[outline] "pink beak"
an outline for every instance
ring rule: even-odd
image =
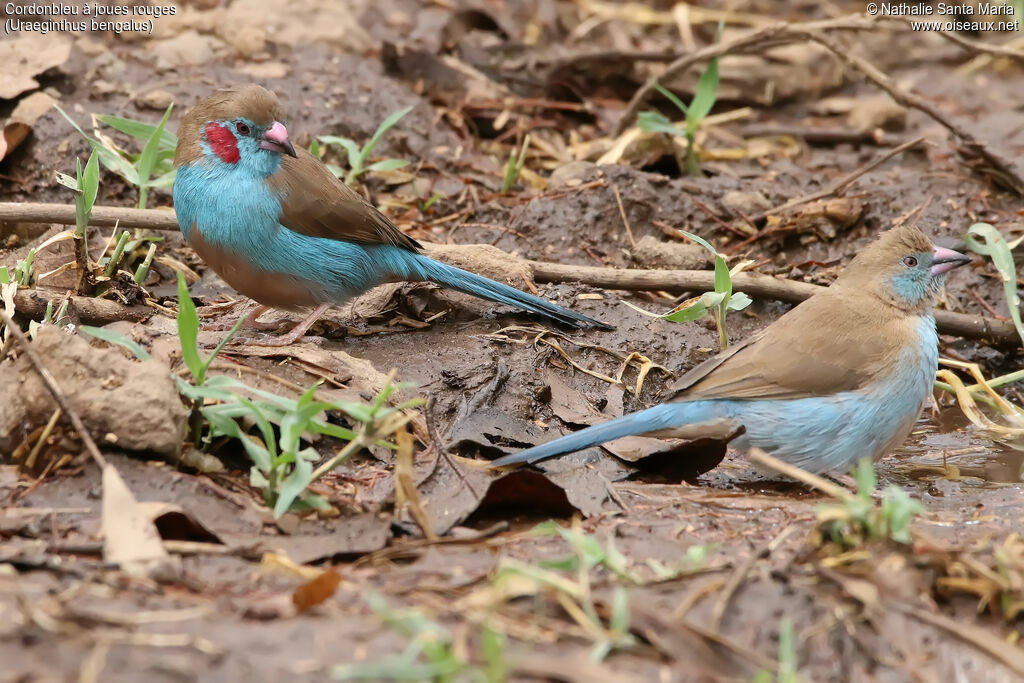
[[[933,276],[938,276],[971,262],[971,257],[953,250],[941,247],[936,247],[933,254],[933,259],[930,271]]]
[[[286,154],[292,157],[297,157],[295,150],[289,139],[287,129],[282,123],[275,121],[269,129],[264,134],[260,142],[260,148],[272,151],[279,153]]]

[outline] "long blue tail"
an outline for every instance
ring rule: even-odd
[[[413,262],[408,264],[411,271],[407,278],[425,280],[478,297],[504,304],[515,306],[572,327],[581,328],[614,329],[612,326],[547,301],[538,297],[479,275],[448,265],[420,254],[412,254],[415,258]]]
[[[534,463],[552,457],[569,453],[627,436],[647,433],[678,425],[689,420],[684,420],[689,407],[695,407],[704,402],[692,403],[665,403],[603,423],[589,427],[546,443],[492,461],[489,467],[500,467],[524,463]]]

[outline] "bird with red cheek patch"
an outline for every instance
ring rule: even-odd
[[[385,282],[427,281],[499,303],[510,305],[572,327],[611,329],[608,325],[506,285],[425,257],[416,241],[400,231],[389,219],[338,180],[319,159],[291,144],[278,97],[260,86],[250,86],[217,92],[201,100],[182,120],[175,160],[177,174],[173,192],[179,226],[190,245],[228,284],[266,307],[314,310],[306,319],[287,334],[264,344],[287,345],[299,338],[329,305],[343,302]]]

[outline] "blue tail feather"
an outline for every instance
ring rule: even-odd
[[[573,327],[608,329],[615,329],[609,325],[504,284],[435,260],[423,255],[407,252],[413,256],[408,265],[410,272],[405,276],[411,280],[426,280],[470,295],[523,309]]]
[[[627,436],[647,433],[692,421],[686,418],[690,408],[707,402],[697,403],[668,403],[655,406],[639,412],[626,415],[573,433],[543,444],[495,460],[490,463],[491,468],[526,463],[533,463],[552,457],[577,451]]]

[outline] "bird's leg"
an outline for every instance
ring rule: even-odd
[[[281,346],[288,346],[303,337],[308,330],[323,314],[329,307],[330,303],[322,303],[315,308],[308,316],[287,333],[276,337],[262,337],[251,340],[247,340],[247,343],[255,345],[276,347]],[[251,320],[255,323],[255,315]]]

